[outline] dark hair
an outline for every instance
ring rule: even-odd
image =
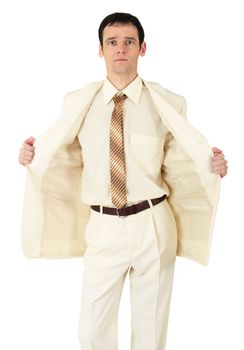
[[[116,12],[114,13],[109,15],[104,18],[101,23],[99,27],[98,32],[99,40],[102,47],[103,45],[103,31],[106,26],[111,26],[115,24],[126,24],[130,23],[136,27],[138,32],[139,42],[140,47],[141,45],[144,40],[144,31],[142,26],[138,18],[128,13]]]

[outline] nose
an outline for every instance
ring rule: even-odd
[[[118,50],[116,50],[118,54],[123,53],[125,53],[125,46],[122,42],[121,44],[118,44],[117,49]]]

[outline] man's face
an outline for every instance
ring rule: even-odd
[[[131,24],[122,25],[120,24],[110,26],[106,26],[103,31],[103,47],[99,44],[99,56],[104,57],[106,65],[108,76],[109,73],[116,74],[137,74],[137,65],[139,56],[144,56],[146,51],[146,44],[147,43],[143,42],[140,48],[139,41],[137,28]]]

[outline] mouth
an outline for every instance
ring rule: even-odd
[[[129,61],[126,59],[115,59],[117,60],[113,60],[116,61]]]

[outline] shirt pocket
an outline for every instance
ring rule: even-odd
[[[165,139],[164,137],[148,135],[131,132],[130,135],[130,142],[132,154],[133,159],[140,168],[145,174],[158,174],[160,173],[164,155],[164,143]]]

